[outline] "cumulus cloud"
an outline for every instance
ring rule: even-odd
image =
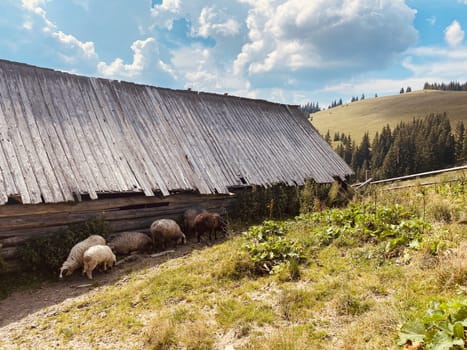
[[[461,27],[458,21],[454,20],[445,30],[444,32],[445,36],[445,39],[448,44],[453,47],[457,46],[463,41],[464,37],[464,32]]]
[[[99,62],[97,67],[99,72],[104,76],[113,77],[133,78],[139,76],[147,66],[149,59],[151,53],[156,49],[155,45],[155,38],[150,37],[145,40],[136,40],[131,46],[133,53],[133,62],[129,64],[125,64],[123,60],[120,58],[115,59],[112,63],[108,64],[104,62]]]
[[[250,87],[248,82],[232,74],[228,68],[225,70],[220,68],[216,61],[216,57],[211,49],[203,47],[199,45],[181,48],[173,51],[173,55],[170,63],[172,67],[176,67],[176,71],[179,72],[179,77],[184,83],[184,87],[200,91],[212,91],[237,93],[243,95],[248,95]]]
[[[163,0],[161,4],[155,5],[151,10],[151,14],[154,20],[154,25],[164,27],[169,30],[171,30],[175,21],[179,19],[184,19],[188,21],[190,25],[190,34],[194,37],[198,36],[206,38],[209,37],[220,39],[228,36],[232,37],[241,33],[243,19],[246,15],[247,7],[235,1],[220,0],[215,2],[215,4],[210,4],[210,2],[203,2],[184,0]]]
[[[235,62],[235,72],[247,71],[251,75],[286,70],[298,71],[302,69],[326,71],[344,74],[361,70],[381,68],[390,63],[394,56],[404,51],[416,41],[417,33],[413,26],[415,11],[406,6],[403,1],[382,0],[377,2],[370,0],[353,1],[349,0],[296,0],[268,2],[243,0],[252,6],[247,19],[250,40],[243,47]]]
[[[227,15],[225,13],[216,11],[214,7],[206,7],[201,10],[200,15],[198,19],[198,29],[193,33],[206,38],[210,36],[214,36],[218,35],[227,36],[238,34],[240,28],[240,24],[235,19],[231,18],[227,18]]]
[[[166,63],[177,73],[177,77],[191,87],[207,87],[211,90],[216,89],[230,90],[250,88],[254,90],[273,84],[280,88],[301,88],[314,86],[314,82],[323,78],[333,80],[343,79],[370,70],[385,68],[416,42],[417,36],[413,23],[416,11],[409,8],[403,0],[313,0],[219,0],[214,3],[185,0],[164,0],[152,8],[153,27],[171,32],[177,20],[184,20],[187,26],[187,35],[193,38],[214,39],[211,43],[204,46],[197,41],[187,46],[171,48],[172,59]],[[190,59],[194,65],[186,64]],[[274,90],[275,97],[281,95]]]

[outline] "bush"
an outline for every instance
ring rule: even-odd
[[[428,207],[428,210],[431,215],[436,221],[446,223],[450,223],[452,220],[452,212],[450,204],[446,201],[440,200],[442,201],[435,201],[431,203]]]
[[[297,270],[297,262],[303,259],[303,253],[304,249],[300,243],[291,240],[285,237],[286,233],[285,226],[273,221],[265,221],[263,225],[253,226],[245,233],[246,242],[242,246],[242,250],[247,253],[254,265],[254,269],[257,274],[275,273],[280,272],[285,268],[289,269],[292,278],[296,279],[299,274]]]
[[[229,214],[234,220],[238,220],[244,223],[258,223],[265,219],[280,219],[293,216],[298,214],[300,206],[300,191],[294,186],[287,186],[283,184],[277,184],[273,186],[266,188],[259,186],[253,186],[249,189],[245,189],[238,193],[236,199],[229,208]]]
[[[22,271],[40,271],[52,274],[56,273],[66,259],[70,250],[75,244],[93,234],[97,234],[107,238],[110,232],[108,225],[101,219],[97,219],[87,221],[82,223],[70,225],[68,228],[53,234],[43,235],[29,239],[23,245],[18,248],[18,257]]]
[[[311,220],[317,227],[312,230],[313,236],[319,238],[320,245],[327,245],[333,242],[340,247],[360,245],[367,243],[380,244],[384,245],[384,250],[388,257],[396,256],[401,248],[410,246],[417,247],[421,241],[421,236],[426,230],[430,229],[430,225],[417,217],[415,213],[407,210],[403,207],[399,205],[385,206],[379,206],[375,207],[363,204],[351,204],[343,209],[331,209],[318,213],[303,215],[297,218],[297,220]]]

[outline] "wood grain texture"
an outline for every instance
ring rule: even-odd
[[[5,204],[9,198],[17,198],[24,204],[72,202],[87,197],[94,199],[105,193],[143,193],[147,196],[167,196],[179,191],[191,191],[201,194],[229,193],[229,188],[252,185],[269,186],[278,183],[301,186],[307,178],[318,182],[332,182],[334,177],[344,178],[353,172],[321,137],[296,107],[258,100],[200,92],[165,89],[111,80],[91,78],[0,60],[0,204]]]

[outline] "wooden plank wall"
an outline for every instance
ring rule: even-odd
[[[154,197],[147,197],[142,195],[120,198],[91,200],[74,203],[56,204],[22,205],[8,205],[0,206],[0,255],[10,267],[15,265],[17,247],[31,237],[55,232],[64,228],[71,224],[101,217],[109,224],[112,232],[116,233],[130,230],[147,231],[154,220],[165,218],[171,218],[180,222],[183,212],[191,206],[200,206],[210,211],[223,213],[236,196],[214,195],[202,196],[194,194],[179,194],[164,198]]]

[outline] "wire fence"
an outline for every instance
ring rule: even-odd
[[[416,174],[400,177],[376,181],[370,179],[363,183],[357,184],[353,186],[357,198],[363,201],[372,202],[376,208],[377,205],[392,205],[399,204],[419,211],[420,216],[424,219],[428,216],[431,217],[435,216],[439,219],[444,217],[446,222],[453,221],[463,224],[467,223],[467,196],[466,189],[467,181],[466,166],[458,167]]]

